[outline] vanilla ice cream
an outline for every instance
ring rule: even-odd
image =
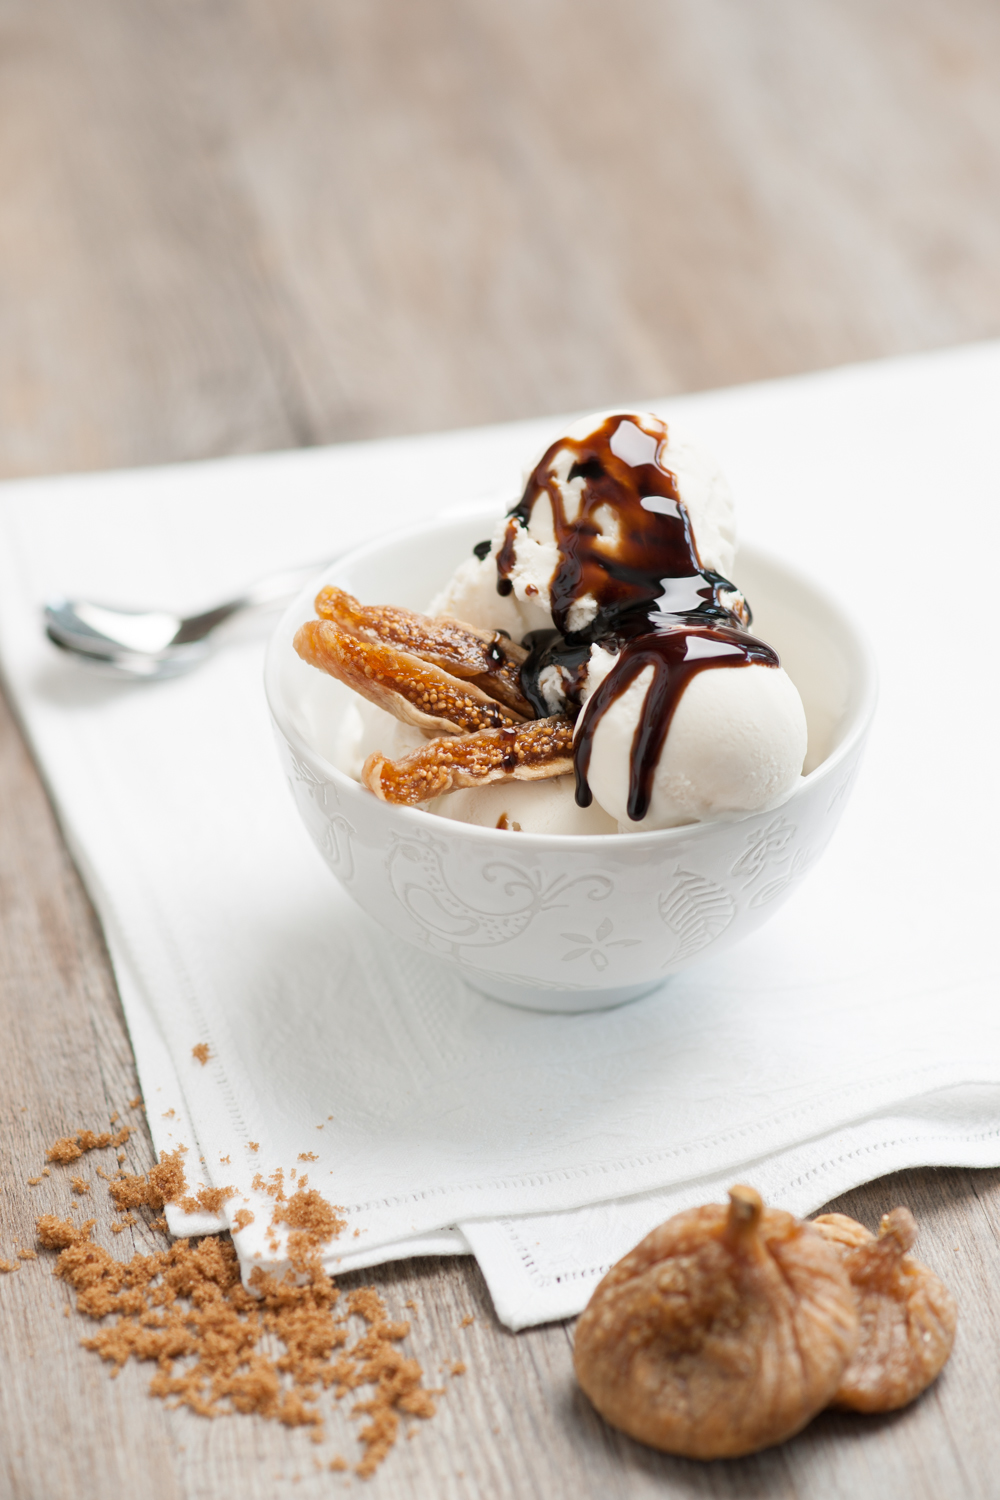
[[[618,833],[617,821],[595,799],[589,807],[581,807],[577,802],[574,776],[561,776],[545,780],[500,782],[481,787],[453,791],[428,803],[428,810],[436,815],[483,827],[504,828],[519,832],[554,835],[589,835]]]
[[[805,717],[799,694],[784,670],[751,664],[741,671],[703,671],[689,681],[678,702],[654,771],[648,812],[640,821],[631,821],[628,814],[629,766],[631,751],[653,675],[653,667],[645,668],[604,713],[595,731],[586,778],[594,799],[626,831],[641,831],[725,818],[778,804],[798,782],[806,747]],[[589,698],[606,675],[615,658],[594,646],[586,691]]]
[[[575,714],[576,805],[580,816],[598,809],[624,833],[737,816],[777,805],[789,795],[800,776],[807,740],[805,714],[797,691],[770,647],[749,633],[750,609],[729,576],[735,560],[734,512],[729,488],[713,460],[672,426],[649,414],[601,413],[579,422],[547,450],[528,477],[522,498],[433,602],[431,613],[453,615],[481,629],[502,630],[531,650],[521,673],[522,689],[539,715]],[[516,814],[509,783],[463,791],[441,798],[441,814],[491,824],[503,816],[535,831],[602,831],[597,823],[565,822],[566,777],[518,784]]]

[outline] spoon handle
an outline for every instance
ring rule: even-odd
[[[290,600],[304,583],[321,572],[334,559],[327,559],[264,577],[248,587],[242,595],[198,614],[184,618],[171,644],[176,645],[191,644],[202,640],[225,621],[242,612]]]

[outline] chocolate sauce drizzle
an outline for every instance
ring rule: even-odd
[[[550,584],[551,611],[557,630],[534,632],[524,642],[530,653],[521,670],[521,690],[541,717],[551,712],[539,685],[545,667],[558,666],[571,707],[578,702],[591,645],[596,642],[617,654],[615,664],[585,705],[574,744],[578,805],[589,806],[593,798],[587,780],[595,731],[604,713],[647,667],[653,671],[631,747],[628,816],[638,822],[648,813],[655,770],[678,702],[692,677],[707,669],[757,664],[778,667],[778,654],[747,631],[752,615],[740,599],[722,599],[739,591],[721,575],[703,567],[675,476],[659,461],[668,427],[656,419],[616,413],[583,440],[561,439],[548,450],[529,478],[522,499],[512,511],[497,559],[498,593],[509,594],[520,525],[526,528],[540,498],[549,499],[559,560]]]

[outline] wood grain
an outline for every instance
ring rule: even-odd
[[[617,0],[420,0],[143,0],[0,0],[0,475],[158,462],[496,420],[737,381],[1000,333],[1000,10],[980,0]],[[995,1496],[1000,1465],[1000,1172],[923,1171],[870,1184],[837,1204],[870,1223],[899,1200],[918,1213],[921,1253],[954,1287],[963,1316],[955,1354],[941,1381],[909,1411],[877,1420],[827,1413],[786,1447],[740,1463],[697,1465],[669,1460],[609,1431],[574,1388],[568,1326],[510,1334],[497,1325],[474,1262],[412,1261],[370,1274],[394,1308],[419,1303],[412,1344],[430,1373],[460,1357],[469,1373],[450,1381],[437,1418],[394,1452],[369,1488],[375,1497],[722,1497]],[[35,1213],[71,1210],[65,1172],[29,1188],[51,1139],[78,1125],[98,1128],[137,1091],[134,1067],[101,936],[16,727],[0,706],[0,1256],[30,1243]],[[43,1262],[0,1278],[0,1495],[25,1500],[142,1495],[154,1500],[325,1496],[350,1481],[317,1469],[304,1435],[241,1419],[210,1423],[146,1399],[146,1372],[127,1368],[116,1382],[78,1343],[82,1329]],[[112,1237],[108,1202],[89,1166],[99,1236],[124,1257],[143,1245],[141,1229]],[[137,1111],[129,1167],[149,1166],[152,1146]],[[346,1416],[332,1446],[356,1452]]]
[[[5,0],[0,9],[0,414],[0,470],[9,474],[139,463],[485,421],[720,384],[1000,332],[1000,90],[1000,13],[986,0],[754,0],[576,0],[422,0],[199,0],[198,4]]]

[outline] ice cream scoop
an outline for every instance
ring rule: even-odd
[[[655,697],[654,667],[647,664],[613,700],[589,731],[585,705],[581,728],[587,739],[586,781],[595,801],[616,819],[622,831],[656,829],[737,816],[779,804],[799,781],[808,735],[800,695],[783,669],[751,663],[742,671],[706,671],[693,675],[679,696],[661,748],[652,762],[645,813],[635,820],[631,811],[634,780],[630,773],[636,737],[650,716],[650,699]],[[616,660],[596,646],[587,688],[595,694]]]
[[[604,412],[580,420],[549,448],[528,475],[520,504],[498,523],[491,538],[479,544],[429,606],[431,615],[451,615],[481,629],[504,629],[518,641],[531,631],[553,627],[551,591],[573,586],[567,577],[588,538],[600,572],[612,575],[631,538],[623,527],[621,498],[614,485],[594,485],[601,459],[593,451],[598,444],[621,472],[651,465],[669,474],[670,493],[658,497],[650,491],[645,514],[632,517],[632,526],[645,540],[655,531],[656,501],[679,499],[698,538],[699,554],[706,567],[726,575],[735,557],[734,505],[728,485],[713,457],[676,428],[651,415]],[[595,599],[586,591],[570,600],[566,616],[556,623],[562,631],[573,630],[596,617]],[[498,555],[506,586],[497,592]],[[596,582],[602,596],[608,595],[607,575]],[[601,442],[606,425],[611,433]]]
[[[481,545],[431,607],[484,628],[504,629],[530,649],[520,673],[521,690],[539,716],[579,712],[574,749],[577,803],[586,808],[593,798],[625,829],[661,827],[752,812],[780,803],[799,778],[808,734],[801,700],[771,647],[750,633],[750,608],[728,576],[736,557],[733,506],[728,487],[711,458],[654,415],[601,412],[575,425],[547,449],[528,477],[522,497],[488,542]]]
[[[589,807],[581,808],[575,799],[575,783],[572,774],[534,782],[516,781],[454,791],[429,804],[427,809],[438,816],[483,827],[505,829],[518,833],[560,835],[596,835],[613,834],[618,831],[615,819],[606,812],[596,799]]]
[[[689,441],[671,437],[667,424],[650,414],[603,413],[579,422],[547,450],[528,478],[522,498],[509,517],[495,555],[500,593],[551,612],[553,624],[567,637],[597,639],[608,634],[620,618],[637,610],[671,607],[662,597],[666,579],[690,581],[691,587],[671,590],[685,607],[697,608],[702,599],[689,600],[688,594],[724,579],[736,555],[733,505],[728,486],[712,460]]]

